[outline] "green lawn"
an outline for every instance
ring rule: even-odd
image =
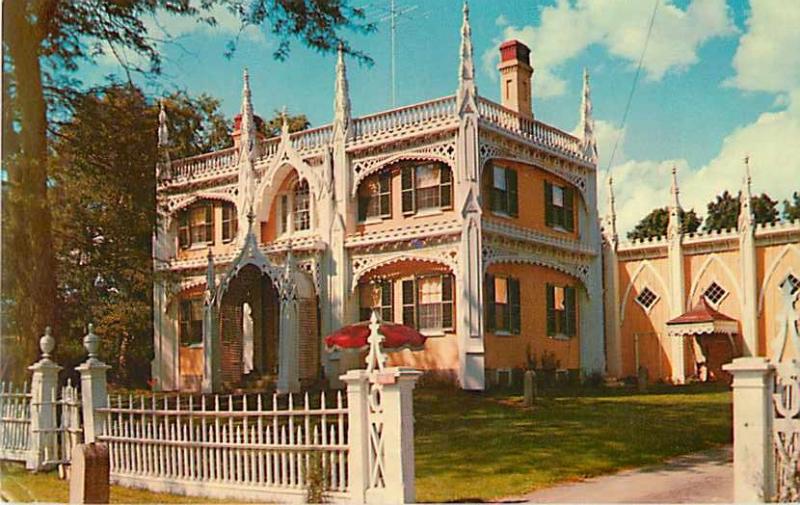
[[[451,388],[427,386],[415,390],[417,500],[422,501],[476,501],[523,493],[559,482],[660,462],[667,458],[731,442],[731,396],[727,388],[718,386],[655,387],[646,395],[637,394],[629,389],[603,389],[554,393],[540,399],[533,409],[522,408],[521,397],[510,394],[473,394]],[[0,466],[2,493],[13,501],[67,502],[69,483],[57,479],[56,473],[28,474],[21,465]],[[113,486],[111,495],[112,503],[176,503],[207,502],[211,500],[152,493]]]
[[[670,457],[731,442],[731,395],[727,388],[718,386],[661,386],[643,396],[630,390],[599,389],[577,396],[566,393],[541,399],[533,409],[522,408],[520,396],[495,394],[488,397],[446,388],[419,388],[415,394],[416,475],[417,499],[425,502],[476,501],[523,493],[559,482],[660,462]]]

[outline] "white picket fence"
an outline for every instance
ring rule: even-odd
[[[309,471],[315,464],[321,471],[316,485],[322,486],[331,501],[348,501],[348,452],[347,425],[348,411],[341,393],[337,393],[330,406],[324,392],[314,401],[305,393],[299,406],[292,394],[287,397],[251,395],[200,397],[196,400],[194,396],[107,398],[108,407],[95,409],[105,416],[103,433],[97,438],[110,446],[112,482],[159,491],[222,498],[251,498],[265,500],[302,500],[312,483]]]
[[[0,459],[14,461],[27,461],[30,447],[31,399],[27,381],[22,388],[15,387],[12,383],[1,382],[0,387],[0,443]]]

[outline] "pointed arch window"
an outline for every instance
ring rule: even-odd
[[[312,202],[309,185],[306,180],[295,180],[286,191],[277,196],[277,208],[278,230],[280,234],[290,234],[296,232],[306,231],[311,229],[311,208]]]

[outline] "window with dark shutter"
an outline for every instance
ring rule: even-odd
[[[442,166],[440,170],[440,205],[442,209],[448,209],[452,208],[452,192],[453,188],[452,181],[452,173],[449,167]]]
[[[520,283],[518,279],[512,278],[508,278],[508,294],[509,318],[508,316],[509,326],[508,331],[513,334],[521,334],[521,316],[520,293]]]
[[[391,217],[391,173],[381,173],[379,176],[379,213],[381,217]]]
[[[553,188],[552,184],[547,181],[544,182],[545,202],[545,219],[546,225],[552,227],[555,223],[554,217],[553,200]]]
[[[393,313],[393,285],[391,281],[385,281],[381,283],[381,317],[383,321],[391,322],[394,318]]]
[[[577,322],[576,299],[576,291],[574,287],[564,287],[564,293],[565,311],[564,309],[566,323],[564,329],[564,334],[570,337],[577,336]]]
[[[179,321],[180,341],[181,345],[190,345],[202,343],[202,330],[203,308],[202,300],[199,298],[184,299],[180,302]]]
[[[494,276],[488,274],[485,276],[484,289],[484,309],[485,307],[484,321],[485,331],[490,333],[494,331],[495,327],[494,325],[495,321],[495,296],[494,289],[495,283]]]
[[[555,185],[545,181],[545,220],[547,226],[558,229],[561,231],[574,231],[575,227],[574,196],[574,191],[572,188]]]
[[[574,191],[570,188],[564,188],[564,203],[563,210],[564,208],[563,217],[564,215],[563,223],[563,227],[568,231],[574,231],[575,226],[574,219]]]
[[[392,322],[394,318],[393,313],[393,286],[392,281],[387,281],[363,283],[359,285],[359,303],[360,309],[359,314],[361,322],[370,320],[373,311],[377,312],[382,321]]]
[[[222,211],[222,238],[223,242],[231,241],[236,237],[238,224],[234,205],[227,202],[223,204]]]
[[[555,308],[555,286],[548,284],[546,286],[546,305],[547,315],[546,319],[547,329],[547,335],[552,336],[556,335],[557,331],[557,318]]]
[[[518,197],[517,176],[517,172],[512,169],[506,169],[507,189],[507,197],[508,201],[507,206],[507,213],[511,216],[518,217]]]
[[[179,248],[188,248],[190,244],[189,211],[185,210],[180,213],[179,222]]]
[[[442,329],[454,329],[454,277],[449,274],[444,274],[442,278]]]
[[[214,210],[213,206],[210,202],[205,209],[205,242],[213,244],[214,242]]]
[[[415,170],[413,166],[407,166],[402,168],[401,179],[401,190],[402,210],[403,214],[413,214],[415,210],[414,174]]]
[[[402,283],[402,320],[404,325],[416,327],[415,316],[416,309],[415,292],[415,284],[414,280],[404,280]]]

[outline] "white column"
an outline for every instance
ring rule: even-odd
[[[604,326],[601,322],[604,316],[603,277],[603,270],[600,229],[600,224],[597,207],[597,195],[596,170],[587,179],[585,195],[585,212],[579,213],[582,218],[579,223],[580,239],[584,244],[590,245],[595,253],[595,257],[589,258],[588,271],[584,290],[578,290],[578,308],[580,319],[580,366],[582,374],[586,376],[605,372],[605,335]]]
[[[107,384],[106,373],[111,367],[100,361],[97,357],[100,345],[100,339],[93,331],[93,325],[89,324],[88,332],[83,342],[89,356],[87,360],[76,368],[81,377],[81,391],[83,418],[84,444],[95,443],[99,435],[103,433],[105,419],[105,415],[95,411],[99,408],[104,408],[108,406]]]
[[[204,306],[203,327],[203,344],[204,364],[202,390],[205,393],[216,393],[220,392],[222,388],[221,383],[222,370],[221,369],[221,353],[219,337],[219,329],[218,308],[215,300],[207,300]]]
[[[744,356],[759,356],[758,321],[758,285],[756,251],[754,232],[752,228],[740,230],[739,251],[741,260],[743,308],[742,319],[743,352]]]
[[[772,440],[772,396],[774,367],[765,358],[751,357],[738,358],[722,368],[733,375],[734,471],[734,500],[739,503],[769,502],[775,494],[774,450]]]
[[[55,432],[49,430],[56,428],[56,407],[58,380],[58,373],[62,368],[50,359],[50,354],[54,347],[55,343],[49,326],[40,340],[41,358],[38,362],[27,368],[33,372],[31,385],[30,424],[31,435],[29,456],[25,467],[32,470],[42,469],[47,450],[51,451],[49,459],[55,459],[55,452],[57,436]]]
[[[616,252],[616,245],[605,242],[603,255],[604,269],[604,305],[607,372],[610,376],[618,378],[622,377],[622,358],[621,329],[619,319],[619,271],[618,258]]]
[[[349,451],[348,462],[348,472],[350,495],[348,500],[352,503],[366,503],[366,492],[369,481],[369,461],[368,452],[369,448],[367,395],[369,387],[368,380],[368,373],[364,370],[351,370],[339,378],[347,384],[348,430]]]

